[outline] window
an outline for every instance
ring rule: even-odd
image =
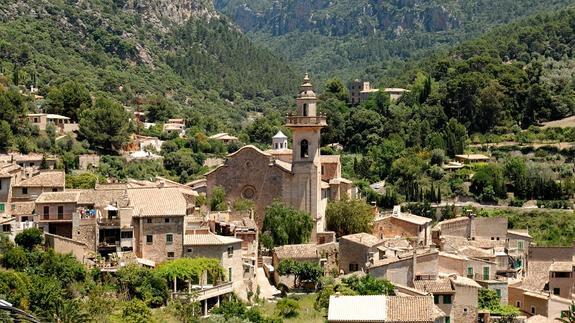
[[[557,278],[569,278],[571,277],[571,273],[569,272],[552,272],[552,277]]]
[[[2,188],[2,181],[0,179],[0,191]]]
[[[488,267],[483,267],[483,280],[488,280],[490,276],[490,268]]]
[[[167,252],[167,258],[174,258],[174,252]]]
[[[307,140],[305,139],[303,139],[300,143],[300,158],[308,158],[309,156],[309,144]]]
[[[448,316],[449,317],[445,317],[445,323],[450,323],[450,317]]]
[[[324,175],[325,172],[325,168],[322,164],[321,169],[321,175]]]
[[[536,310],[534,306],[531,306],[531,314],[535,314],[536,312]]]
[[[231,283],[232,279],[232,269],[230,266],[228,269],[228,279]]]
[[[357,264],[349,264],[349,271],[351,272],[358,271],[359,269],[359,265]]]
[[[0,203],[0,213],[4,213],[5,209],[5,205],[2,203]]]
[[[152,219],[146,219],[146,221],[148,224],[152,223]]]
[[[62,206],[58,206],[57,213],[58,219],[61,220],[63,219],[64,211],[64,207]]]
[[[133,233],[130,231],[122,231],[121,234],[121,238],[126,239],[131,239],[133,237]]]
[[[304,103],[302,109],[302,115],[304,116],[308,116],[308,104]]]
[[[170,221],[170,219],[169,218],[165,218],[165,223],[169,223]]]
[[[519,251],[523,251],[524,249],[524,242],[522,241],[517,241],[517,248]]]
[[[521,302],[519,301],[516,302],[516,307],[521,308]]]
[[[52,192],[56,192],[59,190],[56,188],[52,188]]]
[[[446,304],[451,304],[452,302],[451,295],[443,295],[443,303]]]
[[[2,231],[5,232],[10,232],[11,230],[11,225],[9,224],[6,224],[2,225]]]
[[[148,235],[147,234],[146,239],[147,244],[149,244],[153,243],[153,235]]]
[[[439,304],[439,295],[434,295],[434,304]]]
[[[43,215],[45,220],[47,220],[49,217],[49,206],[44,206],[43,209]]]
[[[469,278],[473,279],[474,273],[473,269],[472,267],[468,267],[467,270],[467,278]]]
[[[553,288],[553,294],[556,295],[560,295],[560,288]]]
[[[499,241],[501,239],[498,237],[496,237],[496,240]]]
[[[27,187],[23,187],[22,189],[22,193],[23,195],[27,195],[28,193],[28,188]]]
[[[228,257],[232,257],[233,256],[234,248],[232,247],[228,247],[227,250]]]
[[[498,297],[501,298],[501,290],[499,289],[495,289],[495,291]]]
[[[169,245],[173,244],[173,234],[166,234],[166,244],[170,244]]]
[[[192,253],[193,251],[193,249],[191,248],[187,248],[187,253]]]

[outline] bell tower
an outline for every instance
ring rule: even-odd
[[[324,232],[325,224],[325,210],[322,205],[321,182],[320,139],[320,130],[327,125],[326,121],[326,117],[317,114],[317,98],[307,73],[306,73],[297,98],[297,109],[295,114],[288,115],[286,127],[290,128],[293,136],[292,151],[292,165],[293,181],[288,191],[288,198],[293,206],[310,214],[315,224],[315,228],[312,232],[312,241],[316,241],[316,232]]]

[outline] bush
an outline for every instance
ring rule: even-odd
[[[16,235],[15,240],[16,244],[28,250],[32,250],[36,245],[42,244],[43,240],[43,235],[41,230],[37,228],[30,228],[24,230],[20,233]]]
[[[525,202],[525,200],[517,198],[515,198],[509,202],[509,206],[514,207],[522,207]]]
[[[292,299],[286,298],[284,298],[277,302],[276,309],[276,314],[281,317],[286,318],[292,318],[298,316],[298,312],[300,308],[298,302]]]
[[[151,312],[144,302],[138,299],[132,299],[131,301],[127,302],[122,310],[122,317],[126,322],[135,323],[146,323],[150,321],[151,317]]]

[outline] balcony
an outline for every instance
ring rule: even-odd
[[[291,114],[287,116],[287,122],[286,126],[291,127],[322,127],[327,126],[326,115],[312,116],[299,116]]]
[[[120,218],[98,218],[98,220],[97,221],[100,226],[109,227],[120,227]]]
[[[233,286],[232,282],[228,282],[215,286],[205,286],[204,285],[202,289],[199,285],[194,285],[191,293],[187,292],[173,292],[172,295],[173,298],[187,299],[191,298],[196,301],[200,301],[223,295],[225,295],[233,292]]]
[[[45,214],[37,215],[37,222],[71,222],[73,219],[73,213],[61,213],[57,214],[53,213],[48,213],[50,214]]]

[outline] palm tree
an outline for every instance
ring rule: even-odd
[[[57,306],[55,307],[54,312],[49,314],[48,321],[54,323],[71,323],[84,322],[88,321],[88,317],[87,313],[83,310],[82,305],[78,300],[72,300],[70,301],[64,301],[58,302]]]
[[[556,318],[556,320],[557,320],[564,323],[575,323],[575,300],[570,307],[568,311],[564,312],[562,312],[562,317],[560,318]]]

